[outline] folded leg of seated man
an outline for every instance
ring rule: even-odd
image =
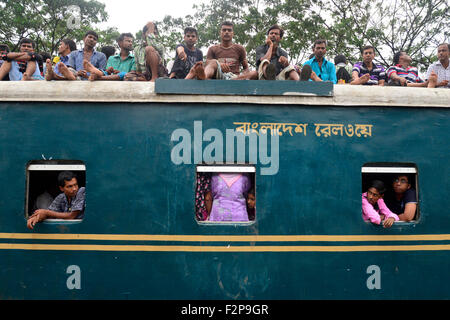
[[[32,78],[32,75],[35,73],[37,65],[37,62],[35,62],[31,61],[27,63],[26,71],[23,73],[22,77],[22,81],[24,81],[37,80]]]
[[[5,61],[4,61],[0,68],[0,81],[3,80],[4,77],[9,74],[11,67],[11,62]]]

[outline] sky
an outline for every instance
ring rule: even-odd
[[[123,1],[113,0],[96,0],[106,5],[105,9],[109,16],[108,22],[100,24],[103,27],[117,27],[118,31],[122,33],[129,32],[133,34],[142,29],[146,22],[151,21],[161,21],[166,15],[170,15],[173,17],[182,17],[194,13],[193,4],[199,4],[208,0],[127,0]]]

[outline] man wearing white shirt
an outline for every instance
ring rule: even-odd
[[[450,88],[450,59],[449,61],[450,53],[450,44],[444,43],[439,45],[438,50],[438,55],[437,53],[438,60],[429,67],[427,73],[426,77],[429,81],[428,87],[431,88],[437,87]]]

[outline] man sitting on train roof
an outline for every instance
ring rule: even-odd
[[[375,85],[384,86],[386,73],[384,68],[382,65],[374,63],[375,53],[375,48],[372,46],[366,46],[362,48],[362,55],[363,61],[355,63],[352,72],[352,81],[349,83],[352,85]]]
[[[0,79],[1,81],[8,73],[10,81],[44,80],[45,79],[41,76],[38,61],[41,57],[34,52],[35,44],[32,40],[26,38],[22,38],[19,44],[19,52],[10,52],[2,55],[1,58],[4,61],[0,68]]]
[[[184,29],[184,43],[181,43],[176,46],[176,53],[175,60],[171,69],[169,78],[184,79],[195,64],[199,62],[203,61],[203,54],[201,50],[195,47],[198,39],[198,34],[197,29],[192,27],[188,27]]]
[[[239,79],[246,79],[249,72],[249,67],[245,49],[242,45],[233,43],[233,38],[234,34],[232,22],[226,21],[221,24],[220,35],[221,43],[213,46],[208,49],[205,67],[202,62],[197,62],[187,75],[185,79],[196,79],[200,80],[209,79],[218,79],[222,80]],[[241,71],[241,65],[243,70]]]
[[[450,88],[450,44],[443,43],[438,46],[438,52],[437,56],[439,61],[434,62],[428,69],[426,77],[429,81],[428,86],[430,88],[439,87],[446,88]]]
[[[287,52],[280,47],[280,42],[284,34],[284,30],[280,26],[276,25],[271,26],[267,32],[267,37],[264,45],[258,46],[256,49],[256,63],[257,71],[251,71],[249,79],[268,80],[300,80],[299,75],[293,66],[289,64]],[[309,76],[305,80],[309,80]]]
[[[412,61],[411,57],[404,51],[400,51],[395,54],[393,58],[394,65],[388,68],[387,73],[388,86],[397,86],[420,87],[427,87],[428,83],[428,79],[426,82],[421,79],[418,74],[418,69],[410,65]]]
[[[415,189],[411,187],[408,176],[404,174],[400,174],[395,177],[392,185],[394,192],[387,194],[385,200],[387,205],[391,211],[397,214],[401,221],[409,221],[414,220],[417,206],[417,202],[416,193]]]
[[[45,79],[49,81],[52,80],[64,80],[66,79],[60,71],[60,65],[62,64],[66,65],[69,60],[69,54],[76,50],[76,45],[74,41],[70,39],[63,39],[60,44],[58,48],[58,60],[54,67],[53,66],[51,60],[49,59],[46,60],[46,70]]]
[[[68,62],[66,63],[67,67],[61,63],[59,70],[67,80],[87,80],[91,74],[84,68],[84,60],[90,61],[90,62],[96,69],[104,70],[106,66],[106,57],[104,53],[94,50],[98,40],[98,34],[94,31],[88,31],[85,35],[83,40],[84,42],[84,49],[74,51],[70,53]]]
[[[129,72],[136,70],[135,57],[130,53],[133,49],[133,35],[130,33],[122,33],[117,40],[120,49],[121,49],[119,54],[110,56],[106,66],[106,70],[100,70],[94,67],[89,61],[85,60],[84,65],[85,70],[91,73],[89,80],[123,80],[126,74]]]
[[[165,51],[164,47],[160,41],[157,26],[154,22],[148,22],[144,27],[142,31],[142,42],[134,48],[134,54],[136,69],[126,74],[123,80],[130,81],[148,81],[155,82],[158,77],[167,77],[168,73],[165,64]]]
[[[304,63],[304,67],[307,65],[311,66],[313,72],[312,75],[311,80],[316,81],[330,81],[337,84],[336,71],[334,63],[325,59],[327,41],[323,39],[317,39],[313,45],[313,49],[314,57]]]
[[[59,188],[63,193],[57,196],[49,207],[48,209],[38,209],[31,215],[27,221],[27,227],[32,230],[36,223],[49,219],[82,219],[84,215],[85,203],[85,187],[79,188],[76,176],[72,171],[63,171],[58,176],[58,184]]]
[[[9,46],[6,44],[0,44],[0,56],[1,58],[4,54],[5,55],[10,52]],[[3,81],[9,81],[9,74],[7,74],[3,79]],[[3,59],[0,59],[0,69],[4,61]]]

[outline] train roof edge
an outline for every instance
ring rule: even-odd
[[[155,103],[206,103],[211,104],[220,103],[243,104],[313,105],[320,106],[364,106],[369,107],[373,106],[400,107],[429,107],[450,108],[450,90],[446,89],[416,88],[406,87],[375,87],[344,85],[334,85],[332,94],[324,96],[314,94],[310,92],[286,92],[280,95],[230,94],[221,95],[217,94],[160,94],[155,92],[155,82],[99,81],[94,82],[86,81],[33,81],[25,82],[18,81],[14,82],[0,82],[0,101],[6,102],[10,101],[27,102],[104,102]],[[201,81],[195,80],[187,80],[185,81],[195,81],[201,86]],[[282,82],[276,86],[282,86],[284,82]],[[224,86],[228,83],[223,80]]]

